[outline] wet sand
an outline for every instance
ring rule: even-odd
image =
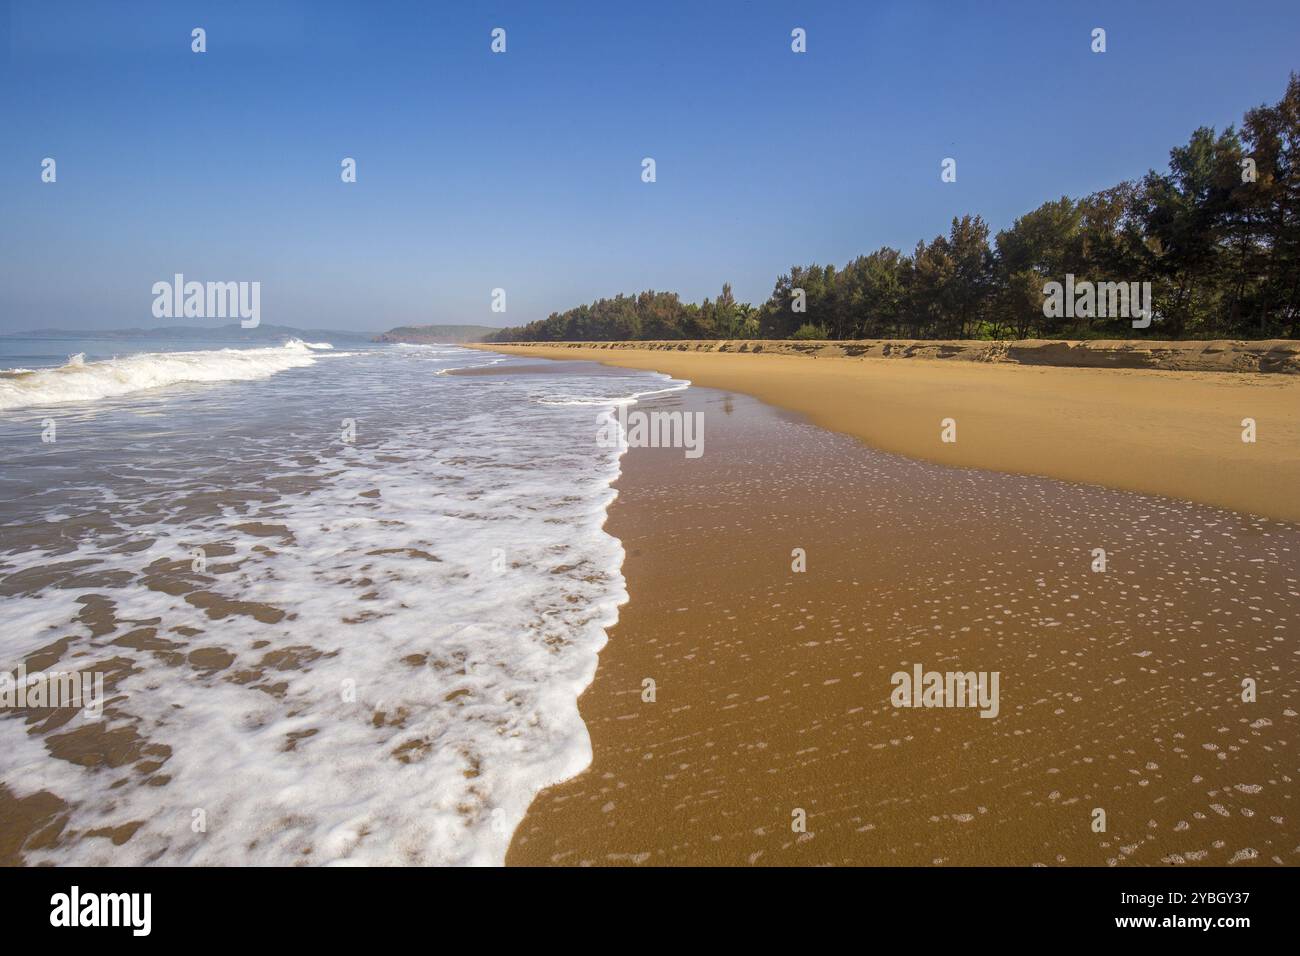
[[[930,464],[879,451],[740,394],[695,387],[636,407],[705,413],[705,452],[691,461],[678,449],[631,449],[606,528],[624,542],[629,595],[580,708],[591,734],[595,761],[586,772],[539,795],[514,837],[507,862],[516,865],[644,864],[1089,865],[1296,864],[1300,855],[1295,799],[1298,664],[1294,636],[1300,605],[1300,526],[1194,504],[1087,485]],[[936,671],[997,671],[1001,712],[991,720],[968,708],[898,708],[891,705],[891,675],[917,664]],[[653,366],[694,378],[693,370],[655,356]],[[1242,681],[1257,681],[1258,701],[1242,702]],[[950,395],[965,422],[975,400]],[[1095,547],[1108,552],[1105,572],[1092,571]],[[791,570],[795,548],[806,549],[806,571]],[[1093,832],[1096,809],[1106,811],[1106,832]],[[654,702],[642,700],[647,677],[655,682]],[[802,809],[807,832],[793,828]]]
[[[226,680],[280,697],[287,686],[281,673],[312,661],[310,647],[263,653],[258,663],[230,672],[236,657],[221,647],[205,644],[202,630],[183,626],[164,627],[162,618],[128,619],[119,618],[115,590],[133,584],[153,591],[180,596],[214,623],[242,614],[268,625],[284,619],[285,612],[271,604],[233,600],[203,586],[213,578],[192,570],[190,559],[154,563],[138,583],[129,571],[90,570],[97,561],[62,562],[0,578],[0,599],[56,588],[99,587],[107,592],[77,598],[81,610],[69,626],[85,628],[86,634],[69,633],[21,658],[25,673],[64,671],[102,675],[104,694],[103,719],[87,723],[78,708],[24,706],[5,709],[3,716],[26,722],[29,735],[42,738],[50,759],[121,774],[120,785],[166,787],[172,747],[142,735],[128,695],[118,690],[123,680],[142,671],[137,653],[169,667],[189,669],[201,680]],[[78,831],[68,827],[69,802],[43,789],[21,798],[0,781],[0,866],[27,865],[26,854],[52,847],[93,844],[107,838],[117,847],[129,841],[144,821],[134,819],[118,826]],[[63,520],[60,528],[69,540],[96,535],[121,552],[142,550],[150,540],[132,540],[100,515],[88,520]],[[187,503],[186,515],[213,514],[223,507],[242,513],[263,494],[230,492],[219,496],[176,496]],[[35,524],[9,529],[5,543],[13,550],[45,544],[49,533]],[[236,531],[274,543],[289,543],[290,534],[282,527],[251,521],[235,526]],[[214,576],[237,569],[240,562],[223,563],[237,552],[230,544],[205,542],[205,556],[217,560],[208,568]],[[279,483],[306,493],[314,482]]]
[[[617,366],[661,371],[706,386],[742,392],[804,415],[814,424],[860,438],[876,448],[939,463],[1093,483],[1126,490],[1170,496],[1285,520],[1300,522],[1300,375],[1053,367],[931,359],[892,359],[681,351],[645,348],[491,345],[478,347],[515,355],[571,360],[587,359]],[[956,443],[942,443],[940,422],[947,417],[957,421]],[[1242,442],[1242,419],[1256,420],[1256,442]]]

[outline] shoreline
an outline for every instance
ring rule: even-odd
[[[942,360],[946,361],[1076,368],[1143,369],[1149,370],[1287,374],[1300,375],[1300,341],[1283,339],[1267,340],[897,340],[865,340],[649,340],[533,343],[500,343],[509,348],[543,347],[560,350],[683,352],[759,356],[786,355],[819,358]],[[463,343],[470,348],[491,349],[494,343]]]
[[[1067,367],[912,357],[905,360],[818,355],[691,351],[686,343],[621,343],[510,345],[492,343],[468,347],[504,354],[563,360],[588,360],[621,367],[658,371],[700,386],[740,392],[802,415],[815,425],[860,439],[871,447],[925,461],[1018,475],[1036,475],[1197,502],[1284,521],[1300,521],[1300,377],[1287,374]],[[955,442],[942,442],[941,422],[951,417],[957,425]],[[1242,441],[1244,418],[1256,421],[1256,441]]]
[[[1279,374],[1300,375],[1300,340],[1039,340],[917,340],[889,339],[841,340],[755,340],[658,340],[526,342],[500,344],[510,348],[542,347],[564,350],[683,352],[759,356],[783,355],[822,358],[934,360],[1052,367]],[[493,342],[463,343],[470,348],[493,348]]]
[[[1300,608],[1294,573],[1300,528],[1195,505],[1033,477],[956,470],[881,452],[752,398],[698,386],[638,404],[645,410],[699,412],[708,418],[706,454],[687,460],[680,449],[634,447],[625,455],[604,529],[622,542],[627,595],[579,708],[592,742],[592,763],[583,773],[539,792],[512,837],[506,865],[1221,865],[1294,864],[1296,840],[1286,780],[1296,715],[1296,661],[1281,642]],[[970,709],[914,709],[891,706],[891,674],[917,666],[1001,674],[1001,708],[987,721]],[[1259,703],[1240,700],[1240,675],[1261,674]],[[1094,545],[1111,552],[1109,574],[1089,571]],[[794,548],[807,548],[807,570],[796,573],[790,559]],[[1107,812],[1107,832],[1091,828],[1095,807]],[[806,830],[792,829],[796,812],[806,814]]]

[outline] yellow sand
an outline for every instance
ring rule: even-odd
[[[1190,500],[1283,520],[1300,521],[1300,376],[1246,373],[1092,369],[946,362],[921,359],[896,360],[534,346],[479,346],[509,354],[569,360],[588,359],[622,367],[657,370],[708,387],[739,391],[802,414],[817,425],[857,437],[880,449],[946,464],[1044,476]],[[955,419],[957,442],[941,442],[942,419]],[[1243,418],[1257,423],[1257,441],[1243,442]]]

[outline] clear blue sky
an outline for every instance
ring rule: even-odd
[[[1199,124],[1223,128],[1252,106],[1277,100],[1300,61],[1300,2],[1251,2],[832,2],[368,3],[0,1],[0,329],[153,326],[151,284],[183,271],[190,280],[260,280],[263,323],[364,330],[427,322],[517,324],[605,295],[655,287],[698,301],[730,279],[740,300],[762,301],[791,263],[842,262],[886,243],[904,249],[945,230],[953,214],[979,213],[997,230],[1048,198],[1089,193],[1158,166]],[[507,29],[508,53],[490,53],[490,30]],[[190,30],[207,29],[208,53],[190,52]],[[940,182],[940,160],[958,159],[957,183]],[[507,289],[507,314],[489,311],[493,287]],[[1107,29],[1107,53],[1089,52],[1093,27]],[[40,183],[40,162],[57,159],[58,183]],[[357,184],[339,181],[345,155],[358,162]],[[808,53],[791,53],[790,30],[808,32]],[[656,158],[658,182],[640,182],[644,156]]]

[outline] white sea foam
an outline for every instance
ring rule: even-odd
[[[685,390],[691,384],[689,380],[678,380],[663,388],[635,392],[625,395],[593,396],[575,396],[566,394],[538,396],[533,399],[537,404],[556,406],[618,406],[634,404],[644,398]],[[661,373],[650,373],[668,381],[668,376]]]
[[[279,347],[142,353],[87,363],[84,353],[73,354],[63,366],[32,371],[17,369],[0,372],[0,410],[6,410],[78,402],[86,402],[121,396],[144,390],[180,384],[260,379],[288,369],[310,366],[314,361],[312,349],[321,345],[310,346],[298,340],[291,340]]]
[[[428,375],[428,368],[464,361],[463,355],[369,350],[305,371],[312,387],[270,383],[285,398],[245,408],[231,395],[234,443],[216,447],[213,426],[111,438],[124,454],[101,474],[79,475],[72,499],[31,508],[29,522],[84,511],[118,523],[80,536],[63,523],[46,548],[0,552],[0,580],[11,587],[0,665],[11,667],[59,634],[72,635],[76,666],[126,657],[134,669],[111,689],[104,730],[135,734],[169,753],[159,769],[87,767],[49,757],[43,738],[17,719],[0,720],[0,779],[21,797],[43,789],[70,803],[67,834],[140,824],[125,843],[96,838],[26,850],[27,863],[498,864],[535,793],[588,767],[592,748],[576,705],[626,594],[620,570],[624,550],[603,528],[622,449],[595,445],[589,408],[540,405],[534,391],[612,408],[672,380],[642,372],[456,378]],[[212,616],[175,589],[141,584],[199,544],[213,549],[206,572],[190,579],[210,594],[284,612],[271,623],[237,612]],[[82,612],[92,593],[113,601],[116,630],[91,634]],[[77,570],[78,580],[19,588],[54,563]],[[209,672],[191,663],[196,648],[231,655],[229,666]],[[355,445],[336,440],[340,409],[358,420]],[[99,571],[128,576],[130,583],[88,584]],[[140,626],[154,620],[158,640],[140,639]],[[206,830],[192,828],[195,808],[204,810]],[[220,410],[204,404],[201,413],[220,422]],[[272,487],[311,489],[267,496]]]
[[[437,375],[444,375],[452,372],[473,369],[490,367],[501,363],[505,361],[505,357],[499,357],[471,364],[446,367],[438,370]]]

